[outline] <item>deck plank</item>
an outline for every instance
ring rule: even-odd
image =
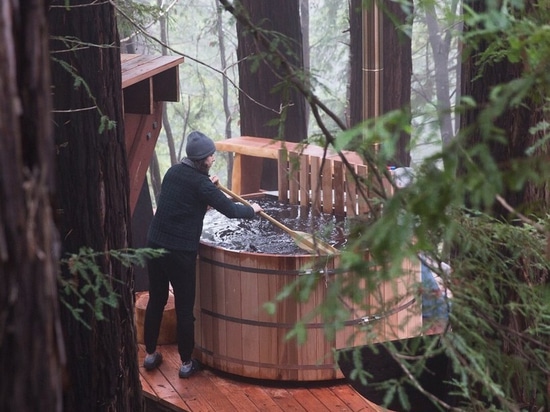
[[[243,384],[227,379],[225,379],[215,374],[208,370],[204,371],[209,375],[209,378],[218,390],[226,396],[233,406],[237,407],[240,410],[245,410],[252,411],[256,409],[256,406],[250,398],[250,393],[247,393]]]
[[[349,409],[354,412],[376,412],[384,410],[371,404],[366,407],[364,398],[356,391],[348,385],[339,385],[331,388],[331,391],[342,400]]]
[[[208,376],[208,371],[202,371],[192,376],[193,377],[186,380],[190,391],[200,392],[208,405],[208,410],[212,410],[216,412],[237,412],[239,411],[238,407],[232,403],[227,393],[220,391],[218,387],[211,382]],[[196,410],[202,410],[201,408]]]
[[[327,391],[326,388],[312,388],[311,391],[313,395],[327,407],[332,411],[351,412],[352,410],[346,403],[345,401],[338,396],[336,396],[329,387]],[[372,410],[365,409],[365,411],[372,412],[376,412],[375,408]]]
[[[174,368],[169,366],[166,361],[163,361],[159,368],[151,371],[146,371],[142,367],[143,371],[142,375],[150,385],[154,391],[160,403],[166,406],[179,408],[176,410],[189,410],[188,406],[181,395],[181,391],[177,390],[172,384],[175,380],[169,375]]]
[[[182,399],[191,411],[217,412],[217,407],[213,406],[210,398],[212,389],[209,384],[204,388],[197,384],[197,380],[200,379],[200,375],[198,374],[189,379],[183,379],[179,378],[179,369],[181,362],[176,346],[168,345],[163,345],[159,348],[163,355],[164,361],[161,368],[173,387],[180,395]]]
[[[306,411],[313,411],[326,412],[324,411],[331,412],[317,397],[316,398],[308,388],[293,388],[288,390]]]
[[[142,372],[140,375],[140,379],[142,387],[142,391],[147,394],[149,398],[159,400],[158,395],[151,384],[150,384],[146,374]],[[145,356],[145,352],[142,345],[138,345],[138,354],[140,369],[140,371],[145,371],[143,367],[143,360]]]
[[[244,378],[209,368],[205,368],[188,379],[180,379],[178,375],[180,360],[176,345],[163,345],[158,347],[164,359],[160,367],[152,371],[146,371],[142,366],[145,355],[144,346],[140,344],[138,352],[140,367],[140,376],[144,395],[150,400],[156,401],[165,410],[176,412],[284,412],[288,411],[303,412],[326,412],[330,411],[355,412],[380,412],[384,410],[366,400],[359,394],[344,380],[321,382],[265,381],[249,378]]]
[[[279,388],[267,387],[263,389],[283,411],[307,412],[308,410],[304,408],[292,394],[288,390],[284,388]]]

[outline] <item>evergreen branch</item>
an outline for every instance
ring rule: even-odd
[[[112,250],[101,252],[96,252],[87,247],[82,247],[77,253],[73,253],[68,257],[60,260],[60,268],[66,268],[68,273],[58,275],[59,298],[62,303],[69,311],[75,319],[84,325],[88,330],[92,328],[83,315],[87,309],[97,321],[105,320],[104,307],[108,306],[114,308],[118,307],[118,295],[112,285],[113,280],[121,284],[123,282],[108,274],[102,272],[100,265],[96,260],[100,258],[111,257],[117,260],[125,267],[130,267],[135,265],[144,266],[147,259],[157,258],[166,252],[161,249],[154,249],[148,248]]]

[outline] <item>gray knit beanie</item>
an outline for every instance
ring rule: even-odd
[[[209,156],[213,154],[216,150],[213,140],[208,137],[202,133],[197,131],[192,131],[187,137],[187,142],[186,149],[187,157],[192,160],[199,160],[204,159]]]

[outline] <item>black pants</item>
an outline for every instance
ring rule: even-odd
[[[197,252],[171,250],[160,258],[150,259],[148,263],[149,291],[149,298],[144,321],[144,341],[147,353],[152,354],[156,349],[164,308],[167,302],[169,294],[169,284],[172,284],[177,322],[177,337],[178,349],[182,362],[190,361],[194,346],[194,317],[193,310],[195,301],[196,273],[196,260]],[[156,248],[153,244],[148,246]]]

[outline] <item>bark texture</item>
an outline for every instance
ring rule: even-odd
[[[383,92],[382,113],[387,113],[394,110],[405,109],[410,113],[412,64],[412,50],[411,39],[401,27],[407,23],[409,16],[400,3],[393,2],[384,2],[385,6],[382,35],[383,39]],[[410,141],[410,135],[405,132],[401,132],[393,162],[397,166],[409,166],[411,159],[409,147]]]
[[[504,132],[505,140],[492,139],[489,143],[491,154],[498,164],[501,170],[507,170],[510,166],[510,161],[514,159],[528,159],[525,150],[543,137],[542,132],[532,134],[529,129],[545,118],[545,111],[541,102],[536,100],[538,96],[532,96],[521,105],[507,108],[504,113],[494,120],[494,125]],[[466,58],[462,65],[461,95],[466,96],[472,96],[477,103],[479,109],[466,111],[461,118],[461,128],[465,129],[476,124],[481,109],[487,105],[491,91],[498,85],[509,82],[522,76],[524,68],[523,63],[512,63],[504,58],[490,64],[480,65],[481,55],[478,51]],[[550,183],[538,184],[530,181],[520,190],[509,190],[502,195],[512,207],[517,208],[527,215],[534,214],[540,216],[546,214],[550,205]],[[550,147],[547,143],[539,147],[532,159],[536,159],[546,155],[550,151]],[[473,145],[483,140],[479,128],[469,136],[469,144]],[[478,12],[483,12],[486,8],[485,3],[472,1],[470,6]],[[497,203],[494,212],[496,216],[508,216],[509,212]],[[477,47],[481,51],[486,50],[489,46],[486,41]],[[526,3],[528,10],[533,8],[537,2],[530,1]],[[465,30],[473,30],[470,26]]]
[[[75,253],[84,246],[100,252],[128,247],[130,238],[129,183],[124,137],[120,55],[114,9],[110,3],[87,0],[72,1],[67,8],[64,0],[54,0],[51,5],[49,17],[53,35],[51,45],[53,58],[52,66],[55,136],[57,155],[59,199],[59,224],[64,254]],[[68,355],[68,386],[64,398],[64,411],[138,411],[142,409],[133,309],[134,305],[132,272],[119,262],[104,255],[95,261],[118,296],[118,307],[104,306],[95,310],[84,308],[81,317],[89,325],[90,330],[66,308],[61,312]],[[97,303],[96,295],[104,293],[104,287],[95,292],[85,294],[90,301]],[[65,297],[72,307],[79,307],[78,299],[72,295]],[[77,283],[82,281],[64,270],[63,276]],[[115,128],[106,127],[105,120],[116,121]],[[97,318],[98,309],[104,315],[104,321]],[[94,281],[98,279],[95,274],[91,274]]]
[[[0,2],[0,87],[2,98],[0,103],[0,282],[0,363],[2,370],[0,385],[0,411],[60,411],[62,406],[62,369],[65,355],[60,330],[59,312],[57,302],[57,261],[58,239],[53,219],[51,199],[54,188],[54,150],[51,122],[50,75],[48,65],[46,3],[41,0],[12,1]]]
[[[540,145],[532,156],[526,155],[526,149],[544,137],[542,133],[531,133],[529,129],[544,119],[543,101],[537,99],[536,93],[531,93],[518,105],[511,104],[511,99],[500,99],[506,101],[490,102],[490,96],[499,85],[507,84],[523,77],[525,68],[524,63],[513,63],[504,58],[484,60],[483,55],[494,45],[485,40],[478,42],[475,49],[466,49],[467,56],[462,65],[461,95],[473,97],[478,109],[465,111],[461,117],[461,129],[468,132],[467,146],[471,149],[482,142],[488,145],[490,154],[495,161],[500,173],[504,175],[510,171],[512,163],[517,162],[534,171],[537,162],[547,162],[548,142]],[[535,382],[540,382],[539,376],[547,374],[547,370],[540,371],[541,365],[535,358],[525,355],[524,348],[548,348],[548,343],[545,332],[537,334],[536,320],[526,315],[527,311],[517,309],[524,303],[513,282],[493,275],[491,290],[499,294],[486,293],[488,303],[494,305],[496,314],[490,313],[497,320],[493,330],[486,332],[481,329],[480,334],[486,342],[495,342],[491,350],[500,351],[510,357],[521,360],[520,367],[510,366],[505,376],[496,376],[495,381],[502,380],[512,388],[509,395],[521,410],[548,410],[548,385],[546,394],[536,392],[533,382],[526,382],[525,376],[533,376]],[[547,215],[550,197],[548,181],[541,183],[531,179],[519,190],[504,187],[500,194],[509,205],[530,217]],[[537,288],[548,283],[548,273],[545,265],[536,265],[524,256],[517,257],[516,245],[504,245],[499,246],[499,254],[508,267],[502,272],[511,278],[515,276],[518,283],[525,283],[532,287],[535,296]],[[499,202],[495,202],[492,215],[511,225],[520,224],[515,214],[511,213]],[[487,2],[467,1],[468,6],[480,14],[488,11]],[[488,157],[478,155],[478,151],[470,151],[472,163],[482,165]],[[482,114],[483,109],[502,105],[503,113],[490,115]],[[536,1],[526,1],[525,13],[532,12]],[[466,35],[474,34],[480,27],[465,26]],[[459,174],[468,169],[465,164],[460,164]],[[546,408],[539,408],[544,395]],[[473,279],[481,275],[477,271],[470,275]],[[498,305],[500,298],[505,304]],[[546,386],[541,382],[540,389]],[[476,335],[476,341],[481,339]]]
[[[370,29],[364,26],[363,12],[376,13],[374,6],[375,1],[350,0],[350,69],[351,73],[350,84],[350,127],[355,126],[363,121],[365,112],[378,112],[382,115],[391,111],[403,109],[410,113],[412,58],[411,39],[402,28],[409,20],[409,15],[398,2],[382,2],[383,6],[380,10],[380,29],[369,38],[371,44],[365,44],[367,36],[363,33]],[[393,163],[397,166],[409,166],[411,160],[409,147],[410,141],[410,135],[402,132],[396,147]],[[366,86],[363,72],[375,68],[381,68],[380,94],[378,98],[371,96],[365,96]],[[379,61],[369,61],[369,48],[374,48],[378,43],[381,47]],[[366,101],[368,97],[377,100],[372,102],[377,109],[372,108],[365,110]]]
[[[270,64],[258,61],[258,56],[269,51],[256,42],[253,34],[239,23],[237,25],[238,38],[239,78],[241,91],[239,97],[241,124],[241,135],[281,139],[292,142],[300,142],[307,138],[305,107],[305,98],[294,89],[281,86],[285,73],[276,60],[268,57]],[[299,68],[303,67],[299,0],[281,0],[276,2],[269,0],[245,0],[240,2],[253,23],[265,30],[280,32],[286,37],[286,46],[281,45],[281,39],[271,35],[273,39],[271,47],[281,50],[288,60]],[[263,161],[261,188],[270,190],[277,189],[277,166],[275,161]],[[258,170],[262,167],[260,163],[255,166]]]

